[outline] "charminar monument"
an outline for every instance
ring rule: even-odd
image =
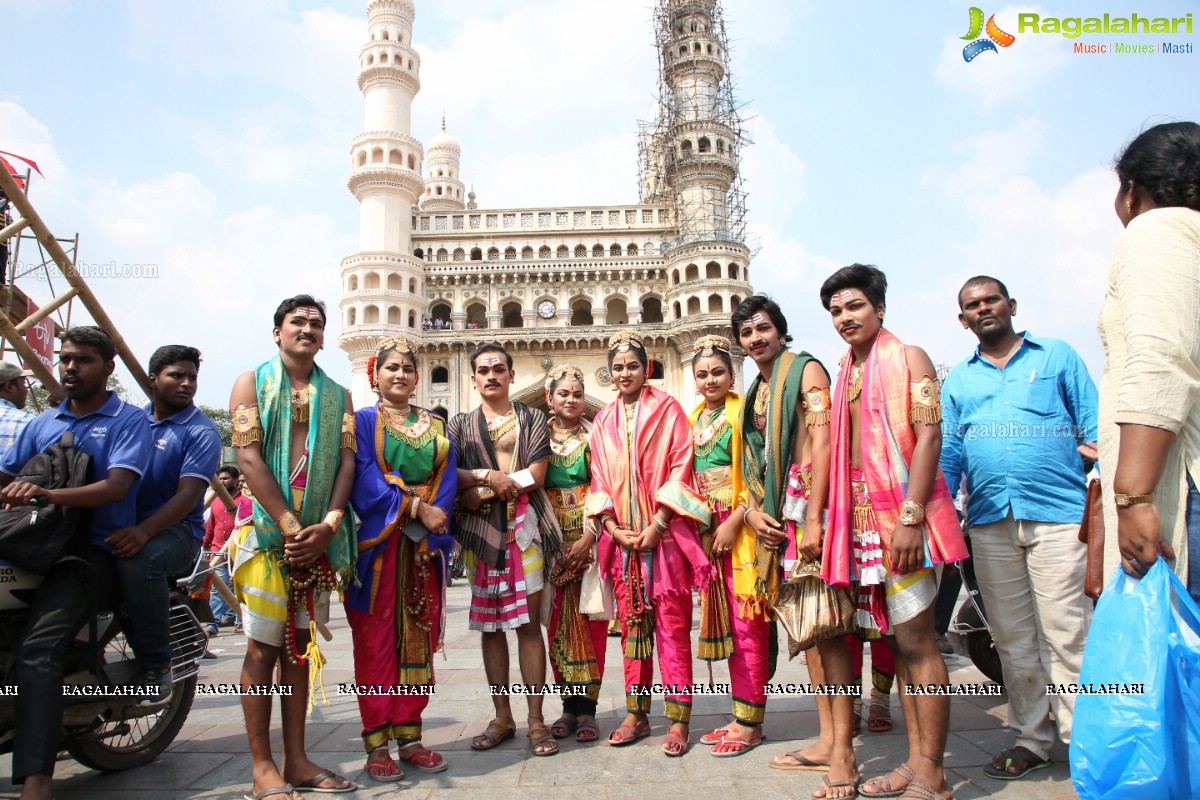
[[[365,130],[351,141],[349,188],[361,205],[359,250],[341,261],[340,344],[351,360],[353,401],[358,407],[375,401],[368,385],[367,362],[381,338],[400,333],[422,341],[421,380],[414,402],[450,415],[472,407],[469,354],[480,343],[497,340],[512,353],[517,376],[512,397],[544,408],[543,383],[548,368],[565,360],[581,367],[587,377],[588,417],[613,398],[606,366],[606,339],[622,327],[635,326],[642,332],[652,362],[650,383],[674,395],[688,408],[697,400],[690,373],[693,341],[709,333],[728,335],[729,312],[753,291],[749,281],[750,251],[745,242],[745,205],[739,172],[739,152],[745,144],[729,72],[729,54],[719,0],[658,0],[650,33],[658,52],[659,74],[630,92],[643,92],[657,79],[658,118],[640,125],[640,202],[617,206],[580,205],[537,208],[480,208],[463,179],[461,145],[442,127],[424,147],[411,131],[411,106],[420,88],[420,58],[413,46],[414,3],[409,0],[373,0],[368,5],[368,36],[359,54],[358,85],[365,99]]]

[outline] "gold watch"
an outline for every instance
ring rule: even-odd
[[[1114,501],[1117,508],[1126,508],[1140,504],[1148,504],[1153,502],[1153,495],[1149,493],[1137,495],[1130,495],[1117,492],[1114,496]]]
[[[899,523],[908,526],[915,526],[919,525],[924,521],[925,515],[925,506],[910,500],[906,500],[902,502],[899,518]]]

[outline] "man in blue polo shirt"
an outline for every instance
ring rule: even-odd
[[[63,332],[58,372],[67,401],[38,415],[23,429],[14,444],[0,459],[0,503],[7,507],[27,505],[32,497],[45,496],[52,503],[93,509],[90,530],[92,570],[77,561],[61,562],[47,569],[33,599],[29,618],[14,661],[19,694],[16,701],[12,780],[22,785],[21,800],[43,800],[50,797],[50,783],[59,744],[63,703],[61,689],[65,656],[69,643],[90,614],[88,581],[96,581],[98,598],[110,597],[112,559],[106,541],[116,530],[135,523],[136,483],[146,470],[150,454],[150,427],[145,414],[106,389],[107,380],[114,370],[115,347],[109,334],[95,326],[76,326]],[[93,457],[93,483],[82,487],[47,490],[13,478],[32,456],[52,446],[67,430],[73,431],[76,445]]]
[[[191,402],[197,388],[200,353],[195,347],[172,345],[158,348],[151,357],[148,369],[153,399],[144,409],[151,428],[152,447],[149,467],[138,488],[135,525],[118,529],[106,540],[115,557],[116,571],[129,616],[129,640],[143,670],[137,685],[156,688],[158,692],[145,696],[143,704],[165,701],[171,694],[169,579],[188,574],[197,560],[204,534],[203,494],[218,466],[222,443],[216,425]]]
[[[1016,746],[998,754],[983,772],[992,778],[1012,780],[1048,764],[1055,737],[1055,721],[1062,741],[1070,742],[1073,696],[1047,697],[1046,685],[1076,683],[1091,615],[1091,603],[1083,593],[1087,548],[1076,538],[1085,503],[1086,487],[1082,453],[1094,457],[1098,415],[1097,391],[1081,358],[1066,342],[1014,332],[1012,318],[1018,307],[1001,280],[982,276],[968,280],[959,293],[960,321],[980,341],[975,353],[951,371],[942,385],[943,439],[940,461],[948,486],[956,488],[966,476],[968,499],[966,510],[975,569],[996,647],[1004,667],[1005,687],[1009,697],[1009,724],[1016,736]]]

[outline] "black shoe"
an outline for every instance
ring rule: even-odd
[[[169,700],[173,692],[172,671],[169,665],[163,668],[148,670],[142,673],[134,684],[143,691],[138,705],[155,705]]]
[[[946,635],[936,635],[936,641],[939,651],[944,655],[955,655],[955,649],[949,641]]]

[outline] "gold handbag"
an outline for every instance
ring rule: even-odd
[[[773,607],[778,619],[788,633],[790,658],[822,641],[853,633],[856,629],[856,605],[854,596],[848,587],[831,587],[820,577],[820,561],[797,562],[788,579],[780,588]]]

